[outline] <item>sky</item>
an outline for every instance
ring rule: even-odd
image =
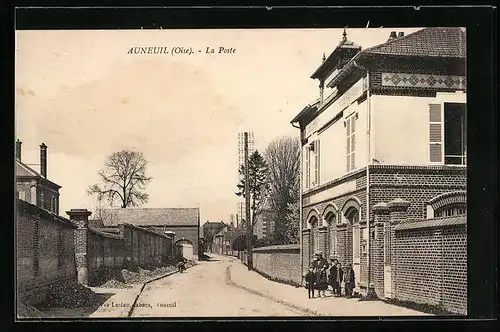
[[[323,54],[329,55],[342,38],[342,29],[241,29],[233,30],[55,30],[16,32],[16,74],[15,117],[16,137],[22,141],[22,161],[39,170],[39,146],[43,141],[48,147],[47,178],[60,185],[60,215],[67,216],[65,212],[72,208],[85,208],[94,211],[96,201],[86,194],[87,187],[99,181],[98,174],[106,157],[119,150],[126,149],[142,152],[149,163],[146,171],[153,179],[146,187],[151,199],[142,207],[157,208],[182,207],[199,207],[202,221],[229,220],[230,214],[236,213],[237,155],[238,132],[253,131],[255,136],[255,148],[262,152],[271,141],[282,136],[299,136],[298,130],[289,121],[308,104],[319,97],[318,82],[309,77],[320,64]],[[402,31],[407,34],[419,29],[347,29],[347,38],[364,48],[380,44],[387,40],[391,31]],[[194,50],[192,54],[127,54],[132,47],[182,47]],[[218,54],[220,47],[235,51]],[[207,54],[207,48],[216,50],[214,54]]]

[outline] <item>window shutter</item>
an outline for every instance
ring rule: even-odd
[[[430,146],[429,150],[430,156],[430,162],[442,162],[442,125],[441,104],[429,104],[429,128]]]
[[[310,157],[309,146],[306,146],[305,151],[305,167],[304,171],[305,175],[305,188],[309,188],[310,178]]]
[[[316,185],[319,185],[320,175],[320,141],[318,138],[315,143],[315,181]]]

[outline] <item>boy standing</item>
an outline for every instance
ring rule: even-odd
[[[314,292],[315,280],[315,276],[314,269],[311,267],[305,276],[306,286],[306,287],[308,290],[308,294],[309,298],[314,298]]]

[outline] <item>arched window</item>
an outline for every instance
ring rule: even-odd
[[[462,215],[466,214],[466,205],[464,204],[459,203],[455,204],[452,204],[444,206],[440,208],[435,211],[435,217],[445,217],[449,216]]]
[[[311,254],[314,255],[317,251],[321,250],[319,248],[319,229],[318,220],[316,217],[312,217],[310,221],[311,227],[311,250],[312,250]]]
[[[325,215],[325,219],[328,225],[329,247],[330,255],[336,255],[336,234],[335,230],[336,224],[336,215],[332,212],[328,212],[326,216]]]
[[[360,250],[361,242],[360,238],[359,217],[359,211],[357,208],[353,207],[349,207],[345,213],[345,217],[347,220],[349,224],[353,226],[353,259],[354,263],[359,262],[360,256]]]
[[[458,215],[462,215],[467,213],[466,209],[467,195],[466,191],[456,191],[452,192],[447,192],[439,195],[431,199],[427,204],[427,218],[440,217],[453,216]]]

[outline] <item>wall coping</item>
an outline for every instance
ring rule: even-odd
[[[410,219],[400,223],[395,227],[395,231],[409,230],[413,229],[432,228],[436,228],[448,226],[461,225],[467,225],[467,215],[459,215],[457,216],[441,217],[429,219]]]
[[[138,226],[132,224],[124,223],[113,227],[119,227],[123,225],[125,227],[131,228],[144,232],[153,234],[159,236],[163,237],[168,238],[168,236],[160,231],[156,231],[151,229]],[[154,227],[152,226],[146,226],[149,227]]]
[[[78,226],[70,220],[55,214],[47,210],[17,198],[17,207],[18,215],[20,215],[36,217],[41,220],[51,222],[51,221],[56,222],[65,226],[76,229]]]
[[[91,233],[104,237],[119,240],[125,240],[125,238],[121,235],[119,235],[111,233],[104,232],[94,228],[89,227],[88,229]]]
[[[283,252],[300,251],[300,244],[290,244],[286,245],[278,245],[263,247],[253,248],[252,251],[257,253],[262,252]]]

